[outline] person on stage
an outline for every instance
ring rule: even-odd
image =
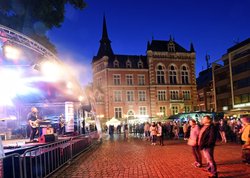
[[[36,107],[32,107],[31,109],[31,113],[30,111],[27,116],[27,120],[28,120],[31,132],[30,133],[30,142],[33,142],[36,134],[38,130],[38,122],[37,124],[38,118],[38,111]]]
[[[63,114],[62,113],[59,117],[59,133],[60,135],[64,135],[65,133],[65,119]]]

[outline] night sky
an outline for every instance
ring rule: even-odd
[[[92,70],[91,65],[92,57],[97,54],[99,46],[99,40],[101,40],[103,16],[105,13],[107,24],[108,33],[114,53],[116,54],[145,55],[146,53],[147,42],[153,39],[158,40],[169,40],[170,35],[174,36],[175,41],[185,48],[189,50],[191,41],[196,51],[196,76],[201,70],[206,68],[205,56],[207,52],[210,56],[210,62],[217,60],[224,54],[229,47],[250,37],[250,0],[147,0],[86,0],[87,6],[83,11],[73,9],[73,7],[67,7],[65,20],[61,28],[50,30],[48,35],[52,42],[56,45],[60,59],[74,66],[77,71],[83,86],[92,81]]]

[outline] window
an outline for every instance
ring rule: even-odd
[[[115,110],[115,118],[122,118],[122,108],[120,107],[116,107],[114,108]]]
[[[190,91],[183,91],[183,96],[184,100],[190,100],[191,99],[190,95]]]
[[[114,68],[119,68],[119,64],[118,60],[115,60],[113,63]]]
[[[139,101],[146,101],[146,91],[138,91],[138,95]]]
[[[133,75],[126,75],[126,84],[129,85],[133,85]]]
[[[166,91],[165,90],[161,90],[159,91],[158,92],[158,96],[157,94],[158,97],[158,101],[166,101]]]
[[[141,69],[143,68],[143,62],[140,60],[138,63],[138,68]]]
[[[186,66],[183,66],[182,69],[181,74],[182,80],[182,84],[189,84],[189,78],[188,80],[189,76],[188,71]]]
[[[134,101],[134,91],[127,91],[126,93],[127,101],[130,102]]]
[[[114,101],[117,102],[121,102],[122,100],[122,91],[114,91]]]
[[[147,108],[144,106],[140,106],[139,109],[139,115],[146,115],[147,113]]]
[[[184,111],[185,113],[189,113],[191,109],[190,108],[192,107],[188,106],[184,106]]]
[[[102,77],[100,77],[98,78],[97,79],[96,85],[98,86],[101,86],[102,84]]]
[[[165,78],[164,67],[161,65],[160,64],[157,68],[156,74],[157,80],[157,84],[165,84]]]
[[[145,85],[145,76],[143,75],[138,75],[138,85]]]
[[[121,83],[121,78],[119,74],[115,74],[114,76],[113,74],[113,79],[114,85],[120,85]]]
[[[170,84],[177,84],[177,73],[176,69],[174,65],[171,65],[170,68],[169,72],[169,76]]]
[[[160,113],[163,113],[163,116],[167,115],[166,114],[166,107],[164,106],[160,106]]]
[[[172,108],[172,114],[174,115],[179,113],[179,111],[178,106],[172,106],[171,110]]]
[[[126,65],[127,68],[132,68],[132,64],[130,60],[127,60]]]
[[[174,41],[170,41],[168,44],[168,51],[171,52],[175,52],[175,46],[173,42]]]
[[[179,96],[178,98],[178,91],[170,91],[170,98],[173,100],[178,100]]]
[[[128,110],[127,117],[129,119],[134,119],[134,115],[135,115],[133,111],[131,109],[129,112]]]

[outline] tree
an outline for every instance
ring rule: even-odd
[[[64,21],[65,13],[65,9],[66,5],[72,5],[76,9],[82,10],[87,4],[83,0],[0,0],[0,24],[8,27],[23,33],[24,34],[37,41],[53,52],[56,52],[55,46],[50,42],[46,35],[46,32],[54,27],[59,28]]]

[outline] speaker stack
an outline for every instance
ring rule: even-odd
[[[57,138],[54,133],[53,130],[53,128],[42,128],[42,134],[39,138],[39,143],[44,143],[53,142],[57,140]]]

